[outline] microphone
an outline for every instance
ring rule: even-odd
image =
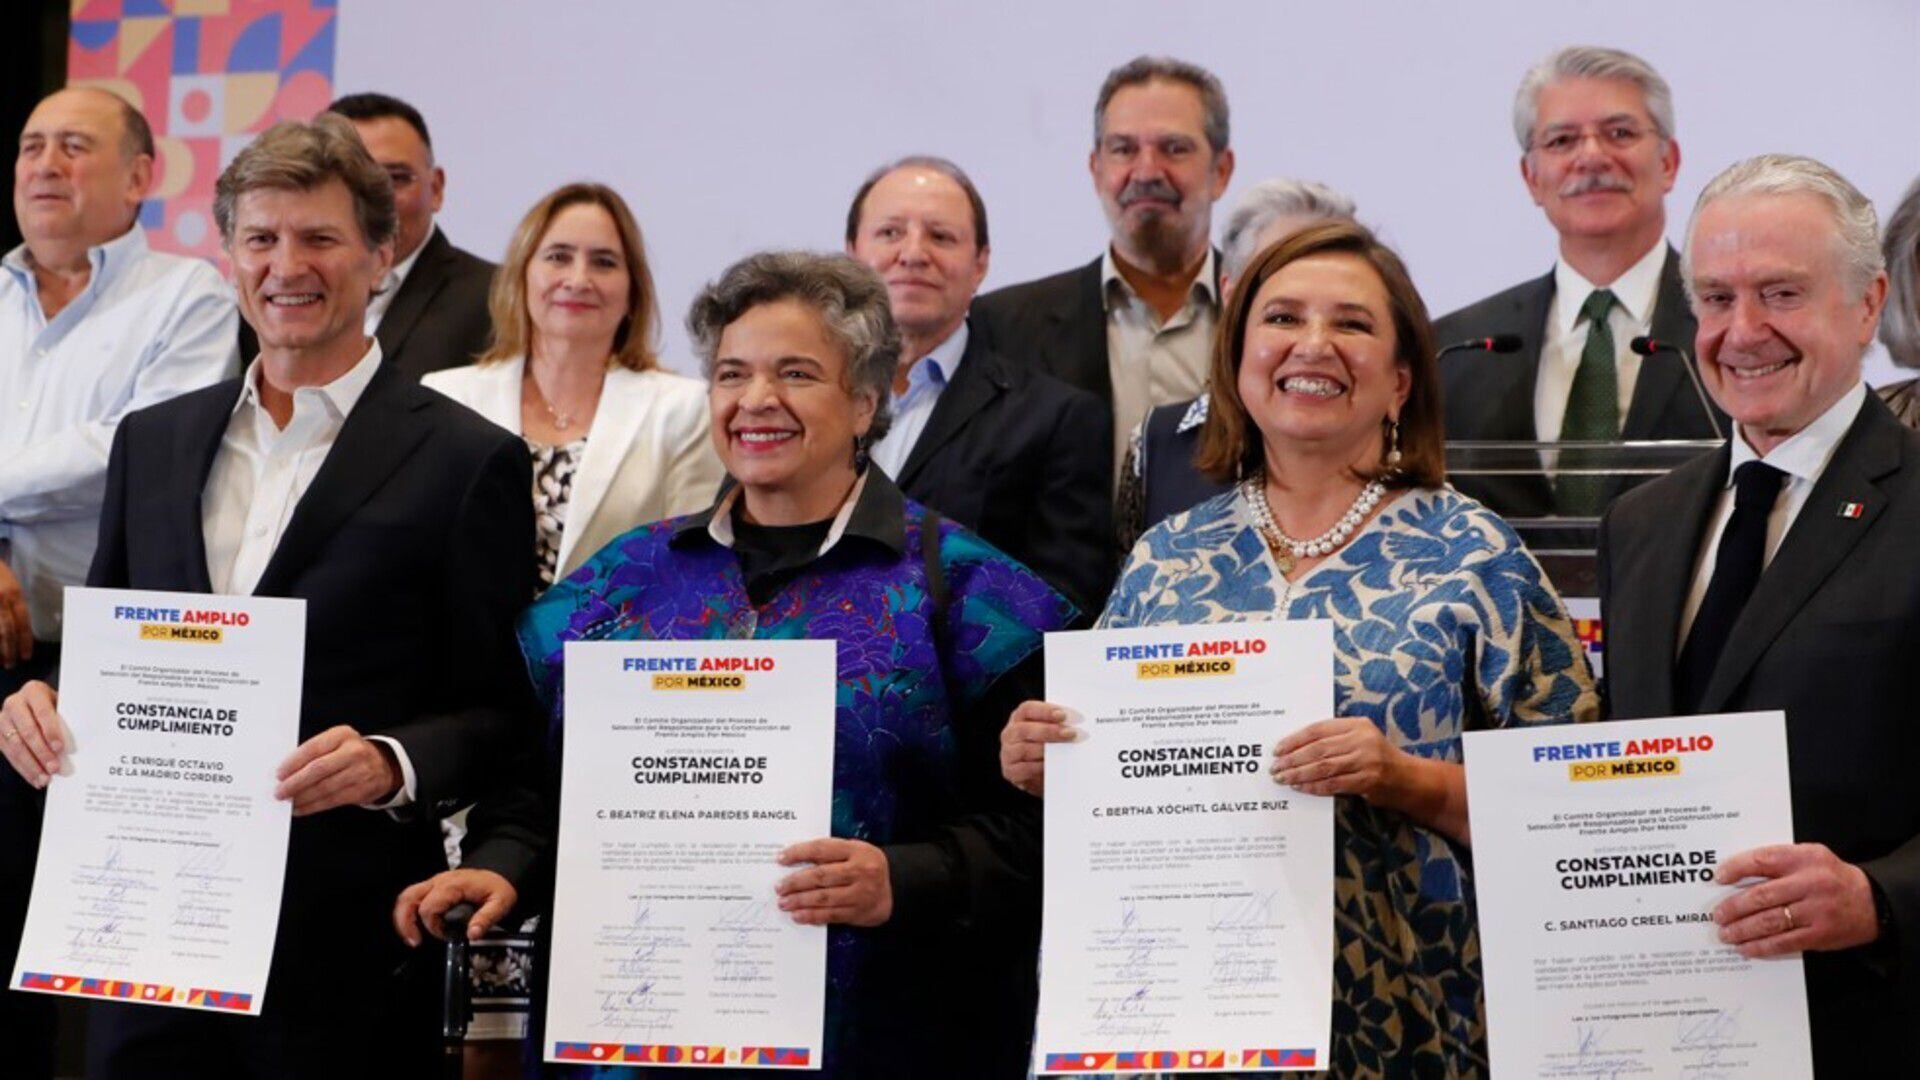
[[[1435,355],[1436,360],[1456,352],[1483,351],[1499,354],[1509,354],[1519,351],[1522,345],[1522,338],[1516,334],[1498,334],[1493,336],[1470,339],[1449,345],[1439,350]]]
[[[1692,356],[1678,346],[1650,336],[1643,335],[1633,338],[1629,346],[1633,352],[1644,358],[1649,358],[1658,353],[1669,353],[1678,357],[1716,438],[1725,439],[1726,435],[1718,421],[1700,379]]]

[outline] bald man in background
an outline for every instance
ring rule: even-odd
[[[210,264],[150,250],[136,217],[155,175],[151,127],[135,107],[99,88],[69,88],[40,101],[21,131],[15,169],[14,212],[25,243],[0,259],[0,532],[0,696],[53,672],[57,663],[63,588],[83,583],[94,552],[109,450],[116,425],[126,413],[220,381],[237,372],[237,312],[230,290]],[[0,957],[10,975],[29,895],[40,827],[41,795],[10,771],[0,778]],[[0,1045],[6,1046],[8,1077],[51,1076],[54,1017],[51,998],[8,992],[0,997]]]

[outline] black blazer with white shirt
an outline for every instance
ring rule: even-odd
[[[387,918],[399,890],[446,867],[437,819],[498,783],[509,756],[526,753],[539,731],[512,624],[533,591],[531,476],[526,447],[512,435],[382,363],[349,414],[261,575],[255,594],[305,600],[307,629],[299,738],[304,741],[337,724],[391,737],[405,750],[416,775],[416,805],[405,814],[344,807],[293,820],[280,924],[265,1007],[283,1025],[363,1019],[372,1031],[421,1005],[416,997],[402,1003],[394,972],[409,955]],[[91,586],[211,592],[202,521],[202,494],[243,384],[233,380],[128,415],[114,437]],[[477,851],[468,863],[490,866],[488,852]]]
[[[1861,866],[1884,893],[1892,916],[1891,938],[1866,949],[1806,956],[1817,1071],[1823,1076],[1867,1075],[1910,1057],[1920,960],[1920,725],[1915,715],[1912,671],[1920,646],[1920,434],[1904,428],[1875,396],[1868,396],[1763,573],[1728,642],[1702,701],[1701,713],[1786,710],[1796,840],[1826,844],[1842,859]],[[1598,556],[1602,614],[1607,633],[1606,694],[1612,719],[1672,715],[1680,625],[1700,550],[1728,475],[1730,452],[1724,447],[1618,498],[1602,522]]]
[[[895,478],[903,493],[966,527],[1034,571],[1073,600],[1083,613],[1097,613],[1104,605],[1116,569],[1112,552],[1111,492],[1112,412],[1092,395],[1026,365],[1015,363],[971,331],[960,363]]]
[[[489,346],[493,332],[487,299],[496,265],[452,245],[441,228],[436,227],[423,245],[418,258],[381,318],[376,331],[386,362],[417,379],[428,372],[466,365]]]

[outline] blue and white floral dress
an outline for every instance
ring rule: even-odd
[[[1330,619],[1335,636],[1335,713],[1371,719],[1396,746],[1427,758],[1461,763],[1463,730],[1597,719],[1599,702],[1584,657],[1561,601],[1512,529],[1482,505],[1448,488],[1403,491],[1338,552],[1290,583],[1280,574],[1238,489],[1209,500],[1150,529],[1134,547],[1099,625],[1117,628],[1285,619]],[[1339,797],[1336,810],[1335,995],[1330,1071],[1337,1076],[1466,1076],[1486,1073],[1487,1063],[1480,957],[1469,853],[1447,837],[1355,797]]]

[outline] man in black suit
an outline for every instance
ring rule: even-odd
[[[871,448],[873,458],[909,496],[972,529],[1047,579],[1087,612],[1098,612],[1111,585],[1110,414],[1098,399],[1028,365],[1014,362],[969,329],[968,308],[989,264],[989,247],[985,204],[965,172],[946,159],[916,155],[871,173],[851,201],[846,228],[847,251],[882,276],[904,344],[894,386],[893,421],[888,434]]]
[[[1233,169],[1227,100],[1219,79],[1201,67],[1171,58],[1141,56],[1109,72],[1097,99],[1089,170],[1110,226],[1111,243],[1101,256],[1085,266],[987,294],[975,304],[974,326],[996,346],[1096,395],[1111,407],[1115,434],[1109,466],[1116,481],[1129,434],[1153,406],[1193,398],[1204,389],[1214,327],[1221,303],[1217,252],[1209,246],[1212,206],[1226,191]]]
[[[533,589],[530,461],[520,441],[381,362],[381,348],[363,334],[365,304],[390,263],[395,219],[389,182],[343,119],[324,116],[311,125],[278,123],[237,156],[217,183],[215,206],[243,315],[256,330],[262,349],[243,377],[128,415],[113,440],[98,549],[88,580],[92,586],[303,598],[308,619],[299,747],[279,766],[277,797],[291,801],[294,814],[279,927],[263,1013],[256,1019],[132,1005],[92,1005],[88,1075],[102,1077],[403,1075],[431,1068],[436,1048],[435,985],[403,965],[409,951],[389,931],[386,913],[400,888],[445,866],[437,818],[502,778],[502,762],[525,751],[537,732],[511,626]],[[0,746],[15,769],[42,788],[58,767],[56,695],[45,683],[31,683],[0,708]]]
[[[1723,939],[1751,957],[1805,954],[1816,1069],[1823,1076],[1885,1075],[1887,1067],[1910,1059],[1920,961],[1920,787],[1912,776],[1915,723],[1911,671],[1920,634],[1920,436],[1902,426],[1862,382],[1862,363],[1888,290],[1871,203],[1837,173],[1810,159],[1771,155],[1735,164],[1709,184],[1697,205],[1686,251],[1703,381],[1738,426],[1731,444],[1619,498],[1602,524],[1599,559],[1611,715],[1616,718],[1785,710],[1796,843],[1761,848],[1723,858],[1719,882],[1763,879],[1723,901],[1713,913]]]
[[[366,332],[379,340],[383,355],[391,364],[415,379],[429,372],[467,364],[488,347],[492,331],[487,299],[495,265],[452,245],[433,218],[443,204],[446,172],[436,163],[426,122],[412,105],[384,94],[362,93],[341,97],[327,109],[349,119],[375,160],[387,171],[393,186],[398,219],[393,266],[366,312]]]
[[[1514,129],[1523,152],[1519,169],[1529,192],[1559,236],[1558,260],[1546,275],[1514,286],[1437,320],[1434,332],[1442,345],[1512,333],[1523,343],[1513,354],[1461,350],[1441,360],[1449,440],[1627,440],[1716,438],[1724,423],[1695,388],[1684,357],[1668,349],[1643,358],[1629,348],[1634,338],[1647,334],[1675,348],[1691,348],[1695,327],[1680,280],[1677,256],[1665,240],[1664,197],[1673,185],[1680,162],[1670,90],[1663,77],[1641,59],[1619,50],[1577,45],[1557,51],[1527,73],[1515,98]],[[1605,493],[1589,485],[1561,491],[1558,499],[1542,484],[1459,476],[1455,485],[1504,514],[1531,518],[1553,512],[1594,516]]]

